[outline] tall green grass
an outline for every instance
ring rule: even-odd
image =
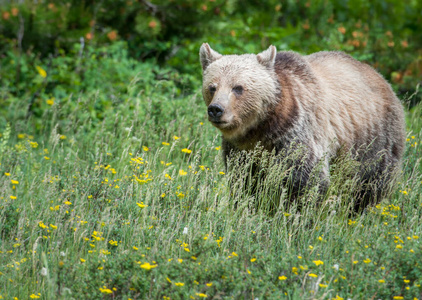
[[[224,168],[218,132],[205,121],[205,110],[199,93],[188,96],[173,97],[172,91],[163,87],[163,93],[155,91],[163,84],[159,82],[147,92],[132,92],[130,87],[122,102],[113,109],[106,110],[101,119],[91,116],[87,107],[95,104],[97,98],[91,94],[72,95],[73,101],[57,102],[43,109],[41,129],[34,130],[31,119],[9,118],[10,127],[4,127],[0,143],[1,162],[0,187],[0,295],[5,299],[102,299],[197,299],[201,298],[290,299],[392,299],[422,298],[422,247],[420,243],[422,239],[422,177],[421,172],[422,106],[407,111],[408,137],[402,177],[391,197],[357,215],[351,212],[352,187],[355,183],[348,175],[348,163],[336,164],[328,196],[320,203],[316,189],[309,190],[295,203],[290,203],[285,190],[278,195],[279,202],[274,202],[274,187],[280,183],[280,176],[268,176],[262,181],[260,193],[247,193],[240,175],[248,172],[239,168],[228,174]],[[22,100],[11,107],[17,117],[26,111]],[[284,166],[280,165],[268,171],[279,175]]]

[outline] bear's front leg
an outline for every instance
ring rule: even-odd
[[[280,152],[280,157],[277,163],[285,165],[283,167],[288,170],[287,175],[283,182],[284,186],[287,187],[289,199],[295,200],[306,192],[306,190],[318,185],[319,198],[324,197],[328,190],[330,182],[329,167],[328,157],[317,157],[310,149],[310,148],[303,144],[297,144],[295,145],[291,145],[285,150]]]

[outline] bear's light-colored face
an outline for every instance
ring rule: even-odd
[[[207,106],[208,118],[211,123],[220,130],[225,138],[229,140],[239,138],[250,129],[254,127],[264,118],[268,111],[277,100],[280,87],[275,75],[274,68],[276,50],[273,45],[267,50],[257,55],[251,54],[223,56],[210,48],[208,44],[203,44],[200,50],[200,55],[203,72],[203,97]]]

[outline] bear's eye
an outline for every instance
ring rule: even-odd
[[[237,87],[236,85],[233,89],[233,90],[237,95],[241,95],[243,92],[243,87],[239,85]]]
[[[214,86],[209,86],[209,91],[212,96],[216,91],[216,87]]]

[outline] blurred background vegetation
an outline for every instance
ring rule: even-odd
[[[95,119],[101,120],[106,110],[123,101],[124,95],[157,88],[156,83],[161,82],[157,92],[170,93],[176,98],[198,91],[201,79],[198,52],[201,43],[207,42],[223,54],[236,53],[258,53],[273,43],[279,50],[293,50],[305,54],[323,50],[341,50],[373,66],[391,82],[395,90],[402,99],[411,99],[410,107],[421,101],[422,93],[418,88],[422,77],[422,0],[379,0],[375,1],[357,0],[271,0],[267,1],[249,0],[104,0],[63,0],[59,1],[27,0],[0,0],[0,117],[0,125],[3,129],[7,119],[17,120],[35,117],[35,128],[41,127],[43,110],[54,103],[67,103],[70,108],[77,94],[81,93],[97,95],[98,99],[88,113]],[[18,101],[29,108],[25,111],[21,109],[19,115],[10,115],[10,105]]]

